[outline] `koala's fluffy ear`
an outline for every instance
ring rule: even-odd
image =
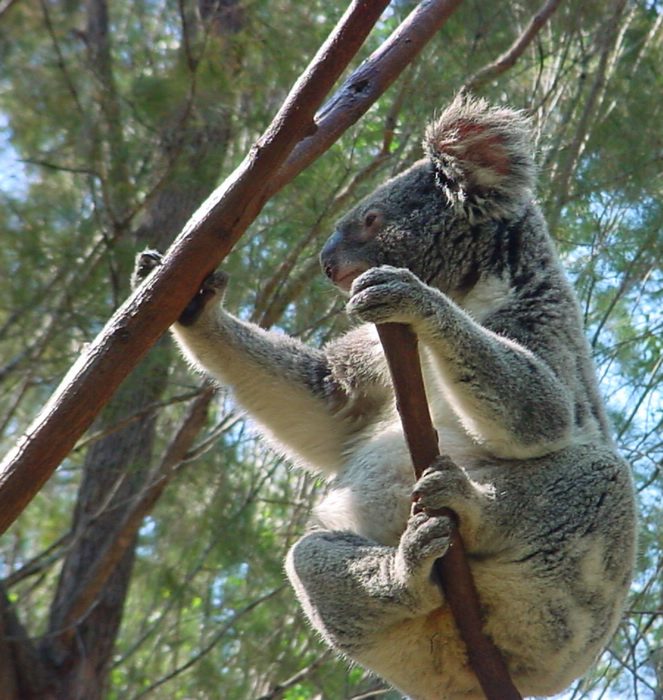
[[[437,182],[459,214],[466,216],[473,222],[493,218],[513,217],[532,196],[536,175],[532,152],[532,136],[529,121],[521,111],[490,107],[486,101],[459,95],[441,115],[427,127],[423,143],[425,152],[435,167]]]

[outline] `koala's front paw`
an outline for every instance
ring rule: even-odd
[[[217,270],[206,277],[197,293],[185,308],[177,322],[184,326],[192,326],[200,316],[204,309],[214,297],[218,297],[222,300],[228,284],[229,278],[228,274],[220,270]]]
[[[146,249],[137,255],[135,259],[134,268],[131,278],[131,285],[132,289],[136,289],[155,269],[161,265],[163,256],[159,251],[151,249]]]
[[[447,516],[430,516],[426,513],[421,512],[413,515],[409,518],[406,529],[401,537],[398,550],[398,554],[402,561],[409,576],[424,575],[427,580],[435,560],[443,556],[449,548],[453,524]]]
[[[385,265],[369,269],[354,280],[351,289],[351,296],[346,308],[349,314],[356,316],[365,322],[379,323],[390,322],[409,323],[428,314],[427,305],[427,293],[430,289],[409,270]]]

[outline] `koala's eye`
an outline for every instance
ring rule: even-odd
[[[366,211],[363,215],[362,223],[356,233],[357,239],[359,241],[367,242],[375,237],[380,230],[383,219],[383,214],[379,209],[371,208]]]
[[[370,228],[380,223],[381,219],[381,213],[375,210],[369,210],[364,217],[364,225],[366,228]]]

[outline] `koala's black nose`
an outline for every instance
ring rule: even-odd
[[[320,253],[320,263],[325,274],[328,278],[333,279],[335,270],[337,266],[337,251],[342,240],[342,236],[339,231],[335,231],[326,242]]]

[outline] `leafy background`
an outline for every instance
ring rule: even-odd
[[[304,528],[310,503],[325,485],[297,471],[267,452],[224,388],[214,393],[186,368],[165,337],[127,381],[94,426],[0,542],[0,677],[6,698],[183,698],[272,699],[400,697],[361,671],[331,657],[305,624],[282,573],[283,554]],[[317,253],[341,212],[380,181],[419,157],[422,127],[463,85],[472,84],[477,94],[530,111],[534,121],[540,176],[539,196],[566,267],[575,283],[619,445],[632,464],[640,502],[640,555],[632,595],[614,643],[564,698],[663,698],[663,561],[661,360],[663,291],[661,221],[663,10],[659,1],[617,0],[562,4],[516,63],[490,79],[474,84],[473,76],[508,48],[539,8],[528,0],[494,3],[466,0],[411,68],[342,140],[268,205],[225,264],[232,278],[227,306],[243,317],[319,344],[346,326],[340,298],[318,272]],[[344,3],[249,0],[21,1],[5,0],[0,7],[0,440],[4,453],[15,443],[80,352],[126,296],[134,253],[147,245],[165,249],[203,198],[234,168],[277,109],[292,84],[345,8]],[[117,546],[123,535],[130,543],[96,595],[85,603],[85,576],[103,551]],[[393,2],[362,53],[376,48],[416,3]],[[164,457],[170,441],[191,414],[197,405],[187,457],[173,467]],[[133,512],[138,526],[120,533],[119,525]]]

